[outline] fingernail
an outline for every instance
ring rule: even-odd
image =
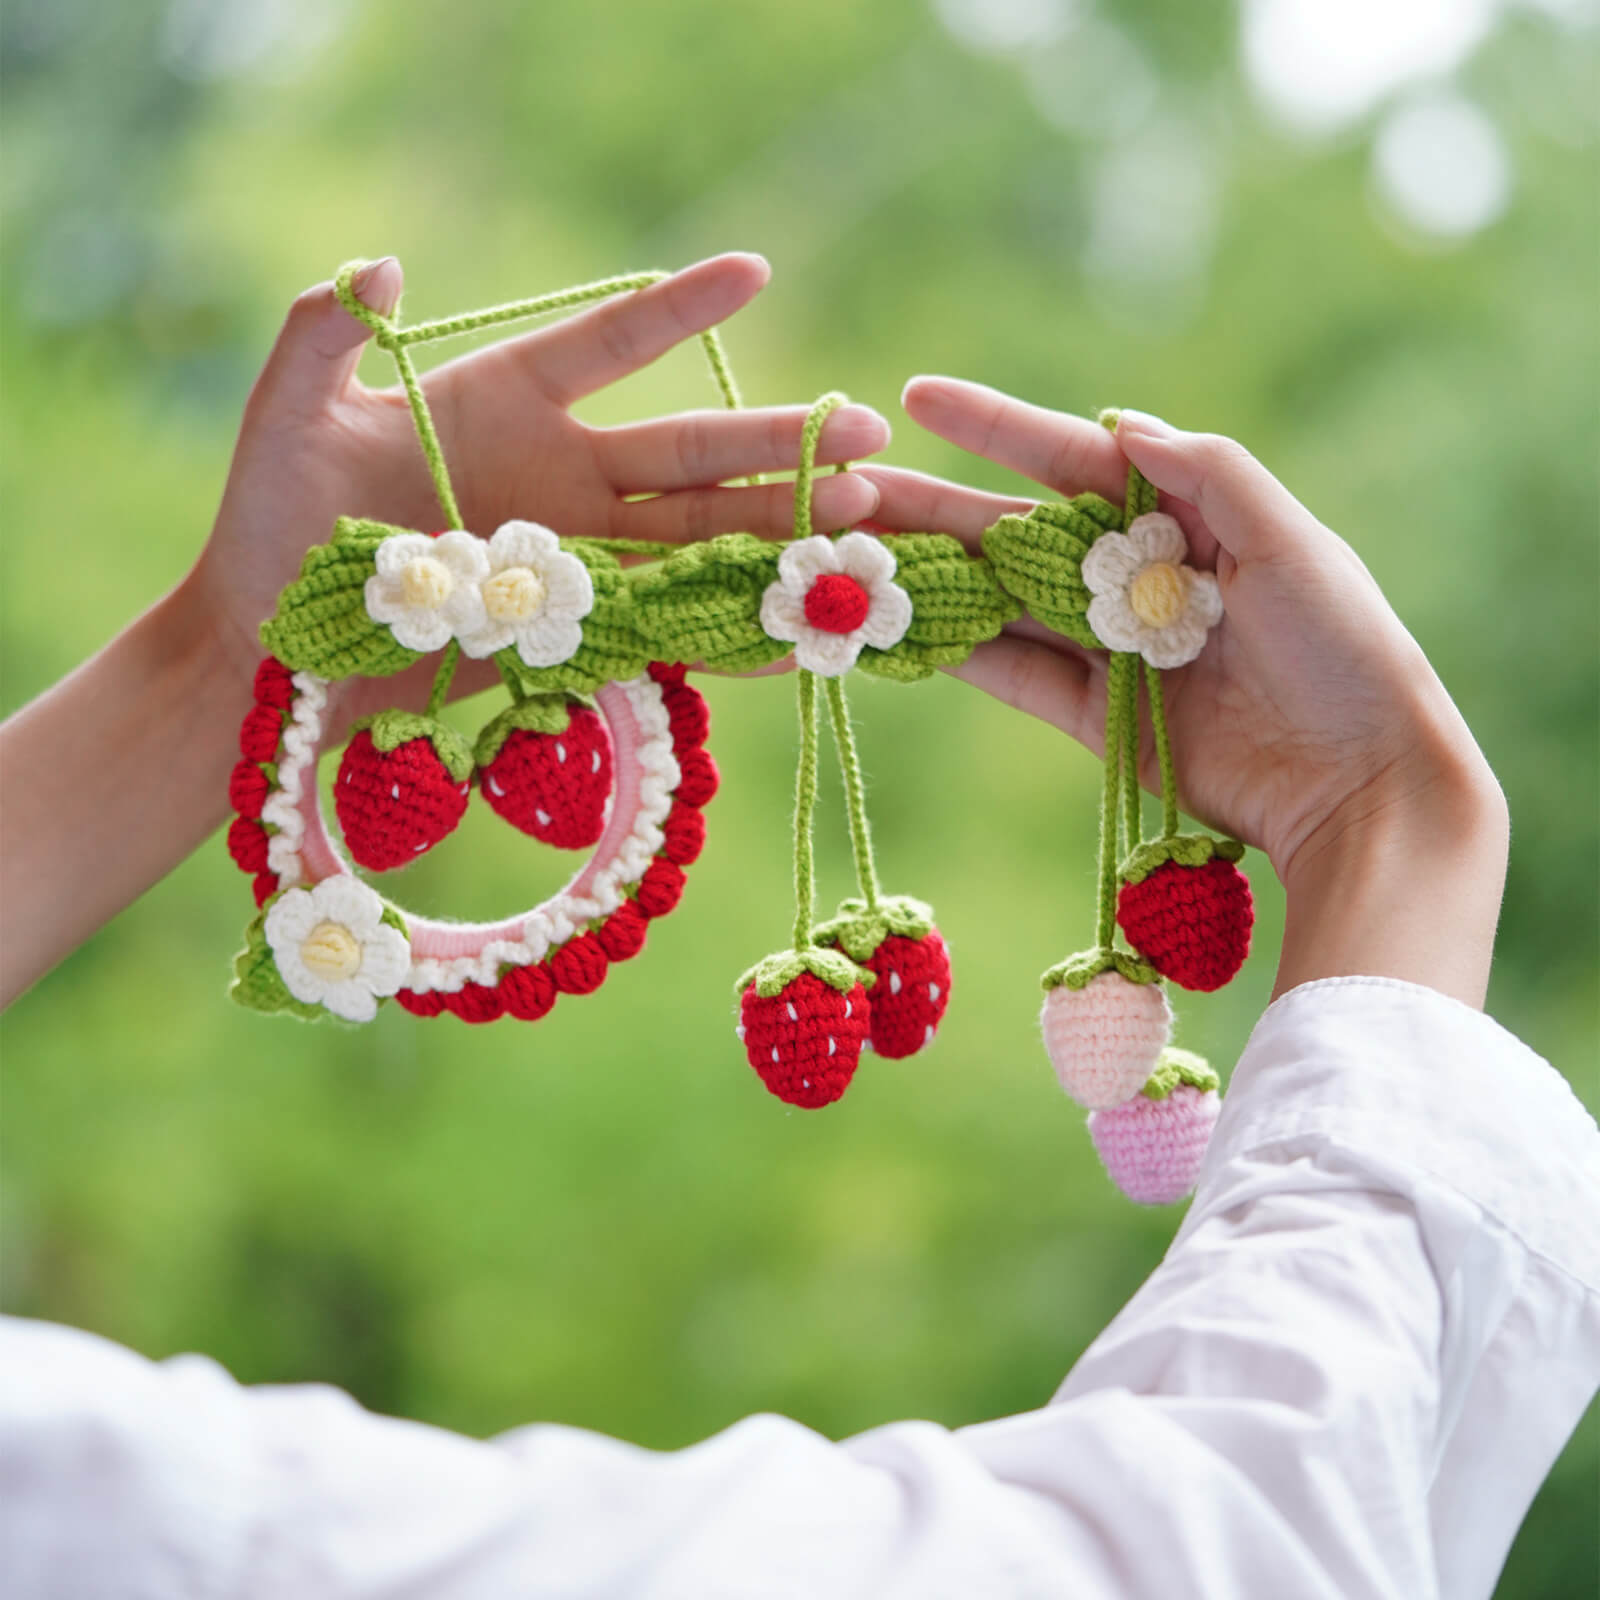
[[[399,298],[401,283],[398,260],[392,254],[371,262],[357,273],[350,282],[355,294],[367,306],[383,315],[391,314]]]
[[[878,508],[880,497],[877,487],[866,479],[851,473],[832,475],[815,482],[812,500],[814,525],[819,528],[831,528],[853,523],[872,514]]]
[[[891,430],[888,421],[871,407],[859,404],[849,404],[834,412],[826,419],[819,445],[825,446],[830,460],[850,460],[860,455],[873,454],[885,448],[891,440]]]
[[[1177,431],[1164,421],[1150,414],[1125,408],[1119,415],[1117,434],[1132,433],[1152,438],[1165,439],[1174,437]]]

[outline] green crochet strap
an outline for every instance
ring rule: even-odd
[[[864,782],[858,757],[842,676],[827,679],[827,697],[834,742],[844,784],[857,882],[868,913],[875,914],[881,910],[881,888],[876,868],[865,802]]]
[[[1098,911],[1096,941],[1099,951],[1110,952],[1114,944],[1117,885],[1120,777],[1123,747],[1123,727],[1126,698],[1124,681],[1138,657],[1118,651],[1110,656],[1106,679],[1105,776],[1100,812]]]
[[[1140,739],[1139,728],[1139,674],[1142,663],[1141,658],[1134,654],[1124,678],[1122,716],[1122,759],[1121,786],[1123,821],[1123,842],[1121,856],[1125,856],[1141,842],[1141,805],[1142,793],[1138,774]]]
[[[821,431],[828,416],[848,400],[841,392],[828,392],[814,403],[803,425],[799,461],[794,482],[794,508],[793,537],[797,542],[812,535],[812,487],[815,470],[815,458]]]
[[[1121,527],[1124,532],[1137,517],[1155,511],[1158,505],[1158,492],[1135,466],[1129,461]],[[1120,410],[1116,408],[1104,408],[1098,414],[1098,422],[1114,435],[1120,418]]]
[[[1179,826],[1176,779],[1167,720],[1162,672],[1146,664],[1144,668],[1160,774],[1163,815],[1163,838],[1176,837]]]
[[[814,896],[813,822],[817,790],[818,747],[815,674],[800,668],[797,672],[800,751],[797,768],[794,822],[794,863],[795,917],[793,951],[802,952],[813,948]]]

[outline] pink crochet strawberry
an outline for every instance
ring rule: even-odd
[[[869,1027],[870,1007],[864,983],[850,980],[855,971],[842,956],[811,950],[794,958],[825,957],[824,977],[809,963],[775,984],[776,972],[750,974],[741,994],[739,1031],[750,1063],[771,1093],[787,1103],[804,1108],[818,1108],[839,1098],[852,1080]],[[781,958],[769,958],[763,969]]]
[[[933,921],[932,908],[907,897],[887,897],[870,909],[864,899],[845,900],[834,917],[813,932],[818,946],[836,949],[874,974],[869,1037],[873,1051],[891,1060],[909,1057],[931,1043],[949,1002],[951,971],[947,948]]]
[[[1244,849],[1238,841],[1190,835],[1160,838],[1137,848],[1122,868],[1116,918],[1131,946],[1162,975],[1185,989],[1207,992],[1220,988],[1234,977],[1248,955],[1253,921],[1253,901],[1248,881],[1235,864]]]
[[[374,872],[404,866],[448,835],[459,823],[468,803],[473,755],[459,734],[434,718],[390,710],[358,723],[342,759],[334,789],[335,808],[348,850],[358,864]]]
[[[1159,1205],[1177,1202],[1194,1189],[1220,1106],[1218,1078],[1200,1056],[1170,1047],[1162,1051],[1157,1067],[1141,1091],[1120,1105],[1091,1112],[1087,1125],[1109,1177],[1124,1194],[1140,1204]]]
[[[1078,1103],[1095,1110],[1120,1104],[1136,1094],[1155,1067],[1170,1034],[1172,1015],[1154,969],[1121,951],[1098,950],[1079,953],[1044,974],[1046,996],[1041,1013],[1041,1025],[1048,1054],[1063,1089]]]
[[[610,738],[600,717],[589,706],[561,695],[539,695],[511,706],[481,730],[476,747],[480,786],[489,805],[516,828],[541,841],[561,848],[578,849],[595,845],[603,834],[613,782],[613,756]]]

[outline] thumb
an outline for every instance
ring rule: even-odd
[[[1183,432],[1146,413],[1124,410],[1120,415],[1115,438],[1125,455],[1157,489],[1195,506],[1220,546],[1240,561],[1265,560],[1299,551],[1325,534],[1323,527],[1295,497],[1238,442],[1218,435]]]
[[[341,306],[334,285],[329,281],[302,292],[293,302],[251,398],[253,404],[302,412],[318,411],[339,400],[348,388],[363,349],[374,332]],[[404,278],[398,260],[391,255],[362,267],[351,280],[351,289],[361,302],[384,317],[392,313],[400,298]]]

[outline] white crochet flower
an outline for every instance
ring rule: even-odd
[[[366,581],[364,595],[366,610],[375,622],[388,625],[397,641],[407,648],[426,653],[442,649],[453,636],[483,627],[484,609],[478,586],[490,569],[483,542],[465,531],[452,529],[434,538],[418,533],[397,534],[382,541],[375,554],[376,574]]]
[[[896,570],[895,557],[880,540],[861,532],[849,532],[836,540],[817,534],[788,545],[779,558],[779,578],[765,590],[760,611],[761,627],[773,639],[794,644],[797,665],[822,676],[838,676],[852,669],[864,644],[885,651],[903,639],[912,619],[912,604],[907,591],[892,581]]]
[[[273,903],[264,920],[264,933],[285,986],[298,1002],[320,1006],[349,1021],[370,1021],[377,1013],[377,997],[393,995],[404,985],[410,966],[410,945],[405,933],[382,920],[383,902],[376,892],[352,876],[342,875],[324,880],[311,888],[290,888]]]
[[[480,585],[483,620],[475,630],[457,632],[463,652],[474,658],[487,657],[514,643],[523,662],[531,668],[553,667],[573,657],[582,640],[581,621],[595,604],[591,576],[582,561],[561,549],[556,534],[541,525],[520,520],[503,523],[487,544],[488,574]]]
[[[1188,550],[1183,530],[1172,516],[1162,513],[1150,513],[1135,518],[1125,533],[1107,531],[1096,540],[1082,561],[1081,574],[1093,597],[1087,609],[1088,626],[1110,651],[1139,653],[1150,666],[1164,670],[1184,665],[1200,654],[1210,629],[1221,619],[1223,607],[1215,576],[1184,565]]]

